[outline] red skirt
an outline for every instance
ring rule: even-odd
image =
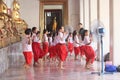
[[[82,53],[85,54],[86,58],[86,62],[88,62],[90,59],[92,64],[93,63],[95,59],[95,52],[91,46],[84,45],[86,46],[83,46],[80,48]]]
[[[50,46],[49,49],[50,56],[49,54],[50,58],[52,58],[56,57],[56,53],[55,46]]]
[[[57,51],[56,49],[57,53],[57,54],[61,61],[65,61],[67,57],[67,53],[68,55],[67,50],[67,49],[65,44],[57,44]]]
[[[58,49],[59,45],[57,44],[56,44],[54,49],[55,49],[56,56],[58,57],[58,56],[59,50],[58,52],[59,47]]]
[[[75,55],[81,54],[80,53],[80,48],[78,47],[74,47],[74,51]]]
[[[37,62],[40,57],[41,59],[44,55],[42,50],[40,46],[40,43],[34,42],[32,43],[32,47],[34,55],[34,61]]]
[[[79,49],[80,47],[80,54],[81,56],[85,55],[83,50],[82,50],[84,46],[80,46]]]
[[[32,52],[23,52],[25,58],[26,64],[31,65],[32,63],[32,59],[33,57]]]
[[[43,42],[43,46],[44,56],[48,53],[48,45],[49,47],[48,42]]]
[[[73,52],[74,46],[73,48],[73,43],[69,43],[68,41],[68,50],[71,54]]]

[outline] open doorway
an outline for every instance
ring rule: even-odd
[[[44,29],[46,29],[50,32],[57,31],[59,27],[61,27],[63,22],[62,21],[62,9],[52,9],[50,10],[44,10],[44,21],[45,19],[44,24],[45,25]],[[53,26],[55,22],[53,21],[56,20],[56,25],[54,26],[56,26],[54,30]]]

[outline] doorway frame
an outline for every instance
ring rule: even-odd
[[[61,24],[59,25],[63,25],[63,20],[62,22],[63,17],[63,13],[62,9],[44,9],[44,12],[49,12],[54,11],[60,11],[61,13]],[[44,29],[46,29],[47,28],[46,19],[45,13],[44,14],[44,25],[45,23]],[[56,26],[59,27],[61,26]]]
[[[40,14],[39,19],[39,27],[41,31],[42,32],[44,28],[45,25],[44,22],[45,24],[44,20],[45,22],[44,15],[44,5],[63,5],[63,16],[62,21],[63,19],[62,23],[63,21],[63,26],[68,25],[68,0],[40,0],[40,3],[39,10],[40,8],[39,12],[39,16]]]

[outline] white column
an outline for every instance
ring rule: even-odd
[[[113,0],[113,18],[114,22],[113,27],[113,40],[114,38],[113,43],[113,48],[114,46],[113,51],[114,49],[113,54],[113,61],[114,65],[120,65],[120,7],[119,9],[120,4],[120,0]]]
[[[89,0],[84,0],[85,12],[84,16],[85,15],[84,19],[85,17],[85,21],[84,25],[85,29],[88,29],[89,31]]]
[[[97,0],[90,0],[91,2],[90,3],[91,9],[90,13],[91,11],[91,25],[96,19],[97,21]]]
[[[114,30],[113,24],[114,24],[113,20],[114,22],[113,17],[113,0],[110,0],[110,6],[109,4],[110,11],[109,12],[110,16],[109,14],[110,18],[110,21],[109,19],[110,23],[109,22],[110,26],[110,60],[113,61],[113,57],[114,49],[113,50],[114,46],[113,44],[114,42],[113,36],[114,38],[113,33],[114,33],[113,30],[114,32],[113,28]]]
[[[84,23],[84,14],[83,16],[84,13],[83,8],[84,4],[83,6],[83,0],[80,0],[80,22],[83,23]]]
[[[103,53],[106,54],[108,52],[110,52],[109,48],[110,44],[110,39],[109,41],[110,37],[109,32],[110,34],[109,30],[110,32],[109,23],[109,0],[100,0],[100,5],[99,3],[100,7],[100,14],[99,12],[100,16],[99,14],[99,19],[104,26],[105,30],[105,34],[103,40],[103,45],[104,43],[103,47],[104,45],[103,50],[104,48]]]

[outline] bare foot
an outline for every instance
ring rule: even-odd
[[[34,66],[35,67],[39,66],[39,64],[37,63],[35,63]]]
[[[35,63],[40,64],[40,62],[38,61]]]
[[[24,65],[25,69],[29,69],[31,67],[28,65]]]
[[[85,66],[86,69],[90,69],[90,66],[88,65]]]
[[[64,67],[60,67],[61,70],[66,69]]]
[[[77,61],[75,60],[80,60],[76,58],[73,60]]]

